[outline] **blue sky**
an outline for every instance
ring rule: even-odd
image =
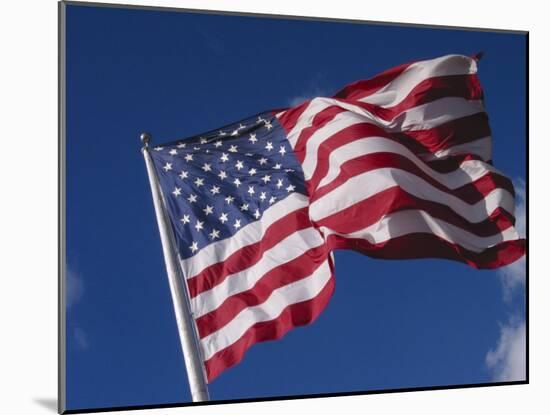
[[[331,95],[344,85],[404,62],[452,53],[472,54],[485,51],[479,70],[493,133],[495,166],[521,185],[526,175],[525,96],[525,37],[514,34],[412,28],[76,6],[67,9],[67,262],[68,273],[67,346],[67,405],[69,409],[187,402],[190,398],[144,162],[140,152],[139,132],[152,131],[155,144],[210,130],[265,110],[285,107],[315,95]],[[240,365],[226,371],[209,386],[212,400],[480,383],[505,379],[520,346],[517,341],[525,315],[524,292],[524,261],[504,271],[477,271],[462,264],[441,260],[392,261],[371,259],[354,252],[338,251],[336,255],[336,291],[329,305],[315,324],[291,331],[282,340],[254,345]]]

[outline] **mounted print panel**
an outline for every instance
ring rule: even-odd
[[[527,151],[527,32],[440,27],[193,10],[60,2],[60,157],[61,161],[60,412],[192,405],[207,402],[218,403],[527,383],[526,261]]]

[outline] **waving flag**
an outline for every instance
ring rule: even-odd
[[[456,54],[402,65],[367,80],[351,84],[331,98],[317,97],[291,109],[265,112],[208,133],[158,146],[150,151],[175,240],[179,264],[184,275],[204,369],[208,382],[242,359],[248,347],[258,342],[280,338],[291,328],[312,322],[326,306],[334,289],[332,249],[352,249],[373,257],[393,259],[436,257],[460,261],[477,268],[496,268],[513,262],[524,254],[525,243],[514,230],[514,191],[511,181],[492,166],[490,128],[483,104],[483,94],[477,76],[477,59]]]

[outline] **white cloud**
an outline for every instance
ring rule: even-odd
[[[77,327],[73,329],[73,337],[77,346],[82,350],[87,350],[89,347],[89,342],[88,337],[85,331],[80,327]]]
[[[324,83],[324,75],[320,73],[317,73],[310,79],[309,86],[300,94],[289,99],[288,102],[289,107],[294,107],[299,105],[305,101],[317,97],[324,97],[329,95],[329,91],[319,85]]]
[[[525,256],[517,261],[499,270],[503,291],[504,300],[508,302],[512,299],[513,295],[521,290],[525,286],[526,272],[526,261]],[[525,183],[521,178],[514,183],[514,185],[516,192],[516,210],[515,208],[516,223],[515,227],[521,237],[525,237],[526,233],[526,192]]]
[[[493,381],[514,381],[526,379],[526,324],[524,316],[511,318],[507,324],[501,325],[500,336],[494,349],[490,350],[486,356],[486,364],[492,375]],[[519,260],[505,267],[499,269],[499,273],[503,290],[503,300],[510,305],[515,294],[524,294],[526,275],[526,261],[525,256]],[[516,228],[521,238],[526,236],[526,193],[525,182],[519,178],[514,184],[516,192]]]
[[[495,349],[489,351],[486,356],[486,364],[492,373],[494,381],[520,381],[526,379],[526,331],[525,320],[516,321],[512,321],[507,325],[502,326],[500,336]]]
[[[519,179],[514,183],[514,187],[516,192],[516,224],[515,226],[520,236],[524,237],[526,234],[526,185],[524,179]]]
[[[67,270],[66,275],[66,308],[68,309],[78,302],[81,298],[84,292],[84,283],[82,277],[78,274],[71,270]]]
[[[289,107],[293,107],[297,106],[301,104],[305,101],[316,97],[326,96],[326,93],[320,89],[319,88],[315,88],[310,91],[300,95],[294,97],[289,100]]]

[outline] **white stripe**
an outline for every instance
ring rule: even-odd
[[[243,247],[253,244],[261,240],[267,228],[273,223],[292,212],[308,205],[309,202],[308,197],[299,193],[293,193],[284,199],[274,204],[264,211],[263,215],[260,219],[245,226],[231,237],[223,240],[212,243],[201,250],[195,255],[181,261],[181,265],[185,276],[188,279],[193,277],[209,266],[225,260],[231,255]]]
[[[273,247],[262,254],[262,258],[255,264],[248,268],[228,276],[221,283],[191,299],[191,308],[194,314],[195,318],[199,317],[218,308],[227,298],[238,293],[251,289],[264,275],[273,269],[298,257],[310,249],[321,245],[325,242],[318,231],[313,228],[308,228],[296,232],[281,241]]]
[[[482,101],[469,100],[459,97],[445,97],[437,100],[413,107],[398,114],[393,119],[388,121],[376,116],[365,109],[355,105],[330,98],[316,98],[311,101],[307,109],[300,117],[294,128],[288,133],[288,139],[294,149],[299,136],[304,129],[310,127],[316,114],[329,106],[335,106],[348,110],[347,117],[354,113],[364,118],[362,122],[369,122],[379,126],[389,132],[413,131],[431,129],[450,121],[485,111]],[[328,122],[325,126],[316,131],[319,131],[330,126],[332,122]]]
[[[329,169],[327,173],[319,183],[319,188],[328,184],[338,177],[341,171],[341,166],[348,161],[363,156],[382,152],[397,154],[406,157],[425,173],[450,189],[456,189],[480,178],[490,172],[499,173],[492,165],[476,160],[467,160],[461,163],[460,167],[453,171],[448,173],[441,173],[430,168],[412,152],[404,146],[396,142],[383,137],[372,137],[361,138],[337,148],[331,152],[328,161]],[[306,180],[310,179],[314,172],[310,170],[306,171],[306,167],[304,162],[304,173]]]
[[[428,162],[430,161],[441,160],[458,155],[473,154],[478,156],[484,160],[487,161],[492,159],[492,140],[491,135],[477,140],[461,144],[442,150],[437,151],[434,153],[426,153],[418,156],[423,160]]]
[[[469,222],[476,223],[483,221],[498,207],[502,207],[512,214],[514,213],[514,198],[508,191],[500,188],[495,189],[475,204],[470,204],[455,196],[438,189],[419,177],[406,171],[394,168],[381,168],[352,177],[343,184],[314,202],[310,206],[310,216],[314,221],[318,221],[328,216],[340,211],[390,188],[398,186],[405,191],[412,195],[422,199],[439,203],[449,207]]]
[[[519,237],[514,227],[510,227],[498,234],[485,237],[478,236],[444,221],[431,217],[427,212],[419,210],[407,210],[393,213],[385,216],[379,221],[361,230],[346,234],[339,233],[326,227],[319,227],[326,239],[331,234],[340,235],[347,238],[351,238],[364,239],[373,244],[383,243],[393,238],[416,233],[424,233],[433,234],[451,243],[461,246],[466,249],[477,253],[481,252],[504,241],[517,240]]]
[[[210,359],[217,352],[231,345],[241,338],[250,327],[259,322],[269,321],[277,318],[283,312],[285,308],[293,304],[302,302],[316,298],[330,280],[331,276],[330,268],[327,260],[308,277],[279,288],[273,291],[268,299],[263,303],[253,307],[244,308],[237,316],[221,329],[201,339],[201,346],[205,360]]]
[[[423,81],[430,78],[444,76],[473,74],[477,72],[477,65],[475,60],[469,57],[462,55],[448,55],[439,58],[413,63],[408,67],[397,77],[389,83],[374,93],[359,100],[360,101],[387,108],[398,104],[409,95],[413,88]]]
[[[314,98],[309,102],[307,107],[301,114],[292,130],[288,133],[287,137],[293,149],[299,136],[303,130],[311,126],[314,118],[318,113],[332,105],[334,105],[335,100],[328,98]]]
[[[309,180],[311,177],[315,169],[318,162],[317,152],[320,145],[325,141],[341,131],[353,125],[366,122],[363,116],[355,113],[343,112],[334,117],[334,119],[322,128],[315,131],[307,141],[304,160],[302,164],[305,180]]]

